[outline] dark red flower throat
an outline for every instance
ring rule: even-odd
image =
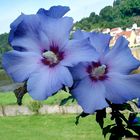
[[[53,67],[59,63],[60,61],[64,59],[64,52],[60,51],[58,46],[54,45],[51,45],[50,48],[50,50],[43,50],[42,54],[43,58],[42,60],[41,60],[43,64],[48,65],[51,67]]]
[[[107,77],[107,75],[106,75],[108,71],[108,69],[106,65],[102,64],[99,62],[93,62],[89,65],[88,65],[86,70],[89,75],[89,76],[92,81],[96,81],[101,80],[102,81],[106,79]]]

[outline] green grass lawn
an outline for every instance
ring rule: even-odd
[[[47,100],[43,101],[40,102],[43,104],[53,105],[56,104],[60,104],[61,100],[69,96],[70,94],[67,93],[63,91],[60,91],[60,92],[53,96],[48,98]],[[0,91],[0,105],[15,105],[16,103],[16,98],[13,92],[1,93]],[[31,103],[33,100],[29,95],[30,94],[26,94],[23,98],[23,105],[27,105]],[[76,103],[71,103],[71,102],[70,100],[67,104],[67,105],[74,104]]]
[[[0,105],[15,105],[16,103],[16,98],[13,92],[8,92],[4,93],[0,92]],[[51,105],[58,104],[60,104],[60,101],[65,98],[69,96],[70,94],[67,93],[63,91],[60,91],[60,92],[52,97],[50,97],[46,100],[40,103]],[[4,70],[0,69],[0,86],[7,85],[11,83],[12,83],[12,81],[7,75]],[[33,101],[31,97],[30,98],[29,94],[26,94],[23,99],[23,105],[26,105],[31,104],[29,103]],[[67,105],[71,104],[71,102],[68,102]]]
[[[81,119],[80,118],[80,122],[77,127],[75,124],[75,119],[76,115],[63,115],[53,114],[55,115],[37,116],[26,116],[6,117],[0,117],[0,140],[104,140],[103,135],[102,137],[101,131],[98,125],[95,121],[95,116],[91,116]]]
[[[3,117],[0,117],[0,140],[104,140],[103,135],[102,137],[101,131],[98,125],[95,121],[95,116],[91,116],[83,119],[81,119],[80,123],[77,127],[75,124],[75,119],[76,115],[66,115],[52,114],[54,115],[48,115],[44,116],[40,115],[28,116]],[[13,92],[8,92],[6,93],[0,93],[0,105],[15,105],[16,103],[16,98]],[[69,96],[69,94],[63,91],[59,92],[59,93],[52,97],[50,97],[46,100],[41,102],[42,104],[46,104],[50,105],[59,104],[61,100]],[[3,70],[0,70],[0,86],[6,85],[12,83],[11,79],[7,76]],[[23,99],[23,105],[28,105],[33,101],[29,94],[26,94]],[[67,105],[71,104],[72,103],[68,102]]]

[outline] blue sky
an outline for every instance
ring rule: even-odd
[[[43,8],[48,9],[52,6],[55,5],[62,5],[69,6],[71,10],[67,15],[68,16],[70,16],[74,18],[74,21],[77,21],[84,17],[90,16],[89,15],[90,13],[94,11],[95,12],[98,14],[101,9],[106,6],[111,5],[112,5],[114,0],[1,0],[0,3],[0,33],[9,32],[10,28],[9,27],[10,23],[19,16],[21,12],[27,14],[34,14],[39,8]]]

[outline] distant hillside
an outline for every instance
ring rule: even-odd
[[[83,29],[88,31],[95,30],[100,30],[105,28],[109,28],[120,27],[124,28],[132,26],[133,23],[137,23],[138,26],[140,26],[140,0],[114,0],[113,6],[107,6],[102,9],[101,10],[98,16],[95,12],[93,12],[87,17],[82,19],[78,22],[76,22],[75,27],[78,28]],[[94,10],[94,7],[93,8]]]
[[[11,48],[8,43],[8,33],[3,33],[5,34],[1,34],[0,37],[0,68],[2,68],[1,65],[1,60],[3,53],[11,49]]]

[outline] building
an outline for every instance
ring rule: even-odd
[[[123,30],[119,27],[115,28],[114,28],[110,30],[110,35],[113,37],[117,35],[117,34],[122,32]]]
[[[114,36],[113,37],[111,41],[110,42],[110,46],[113,46],[118,38],[118,37],[122,36],[126,38],[129,42],[129,47],[131,47],[135,46],[136,38],[136,36],[135,31],[131,30],[133,31],[123,31],[119,33],[118,33]]]
[[[111,30],[109,29],[111,28],[105,28],[107,29],[103,29],[102,32],[102,33],[107,34],[109,34]]]
[[[136,44],[139,45],[140,45],[140,29],[136,29],[135,31],[136,35]]]

